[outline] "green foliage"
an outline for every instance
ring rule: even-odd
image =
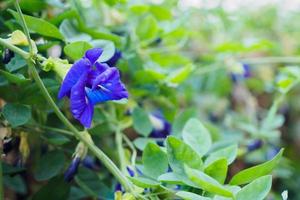
[[[283,149],[281,149],[279,153],[271,160],[259,165],[249,168],[239,172],[239,173],[232,177],[230,184],[239,185],[243,184],[248,183],[261,176],[263,176],[270,173],[278,163],[283,153]]]
[[[31,118],[31,109],[29,106],[15,103],[8,103],[3,107],[2,114],[11,125],[12,127],[16,127],[27,123]]]

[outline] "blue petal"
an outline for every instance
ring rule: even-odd
[[[82,125],[88,128],[91,126],[92,119],[93,115],[93,110],[94,110],[93,106],[89,101],[85,94],[85,88],[87,81],[88,75],[86,72],[73,87],[71,91],[71,97],[70,95],[71,105],[71,111],[75,119],[79,120]]]
[[[103,51],[101,48],[93,48],[88,50],[87,50],[85,54],[85,57],[90,61],[93,66],[95,63],[101,55]]]
[[[69,182],[73,179],[76,174],[78,170],[79,165],[81,161],[79,157],[75,157],[72,161],[72,162],[65,173],[64,176],[65,181]]]
[[[88,88],[86,88],[86,93],[88,97],[90,102],[94,105],[98,103],[100,103],[111,100],[119,100],[124,98],[128,98],[128,93],[123,83],[121,82],[119,72],[116,68],[109,68],[103,73],[98,76],[95,80],[92,89]]]
[[[91,66],[88,60],[86,59],[81,59],[76,62],[75,62],[71,68],[68,72],[64,79],[59,92],[58,97],[58,98],[62,98],[66,95],[69,95],[71,89],[77,82],[82,75],[83,74],[88,71]]]
[[[112,67],[116,65],[118,61],[122,56],[122,55],[121,51],[117,50],[116,50],[113,56],[107,61],[106,62],[109,66],[113,66]]]

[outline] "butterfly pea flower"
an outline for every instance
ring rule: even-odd
[[[150,137],[155,138],[166,138],[171,132],[171,125],[161,114],[153,113],[149,115],[149,117],[150,121],[153,127],[153,129],[150,134]]]
[[[119,70],[115,67],[110,67],[105,63],[100,63],[98,60],[102,54],[103,50],[100,48],[92,48],[94,49],[87,50],[83,58],[75,62],[65,76],[58,95],[60,99],[66,96],[70,98],[70,108],[73,115],[75,119],[79,120],[81,124],[87,128],[91,126],[94,110],[94,106],[99,103],[114,100],[120,100],[124,98],[128,98],[128,93],[126,89],[124,84],[121,82]]]
[[[81,158],[79,156],[75,156],[72,161],[65,173],[64,176],[65,181],[69,182],[73,180],[74,177],[77,173],[79,166],[81,162]]]
[[[258,139],[251,142],[251,143],[247,145],[247,149],[249,152],[252,151],[256,150],[262,147],[263,143],[263,141]]]

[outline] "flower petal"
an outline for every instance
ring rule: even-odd
[[[112,67],[116,65],[118,61],[122,56],[122,55],[121,51],[117,50],[116,50],[113,56],[107,61],[106,62],[108,65]]]
[[[119,71],[115,68],[110,68],[97,77],[94,83],[96,83],[94,89],[86,89],[86,93],[88,97],[90,102],[94,105],[98,103],[100,103],[111,100],[119,100],[124,98],[128,98],[128,93],[126,89],[124,84],[120,81]]]
[[[77,82],[82,75],[83,74],[87,71],[88,71],[91,66],[88,60],[86,59],[81,59],[76,62],[75,62],[71,68],[68,72],[64,79],[59,92],[58,97],[58,98],[62,99],[65,95],[69,95],[69,93],[71,89]]]
[[[101,55],[103,51],[102,48],[93,48],[88,50],[87,50],[85,54],[85,57],[90,61],[93,66],[95,63]]]
[[[93,109],[94,111],[93,105],[89,102],[87,96],[86,98],[85,88],[88,76],[88,73],[85,73],[73,87],[71,91],[71,97],[70,95],[71,105],[71,111],[75,119],[79,120],[81,124],[88,128],[91,126],[92,119],[93,115]]]

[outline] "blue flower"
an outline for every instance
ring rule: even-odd
[[[78,157],[76,156],[72,161],[64,175],[64,177],[65,181],[69,182],[73,179],[76,174],[78,170],[79,164],[80,166],[81,161],[80,157]]]
[[[92,119],[95,105],[101,103],[112,100],[119,100],[124,98],[128,98],[128,93],[124,85],[121,81],[119,71],[116,67],[109,67],[106,63],[101,63],[97,61],[101,55],[103,51],[101,48],[94,48],[87,51],[82,59],[76,61],[66,75],[64,79],[57,98],[62,98],[67,95],[70,99],[71,103],[70,102],[71,111],[75,119],[79,120],[82,125],[88,128],[91,126]]]
[[[251,143],[247,145],[247,149],[249,152],[252,151],[256,150],[262,147],[263,143],[263,141],[258,139],[251,142]]]
[[[152,124],[153,128],[152,132],[150,133],[150,137],[155,138],[166,138],[169,134],[170,136],[171,130],[171,124],[159,113],[152,113],[154,114],[150,114],[149,117]]]
[[[243,63],[242,65],[241,63],[241,72],[237,73],[232,72],[230,75],[231,75],[231,78],[234,83],[236,83],[240,81],[251,77],[251,68],[249,64],[247,64]]]

